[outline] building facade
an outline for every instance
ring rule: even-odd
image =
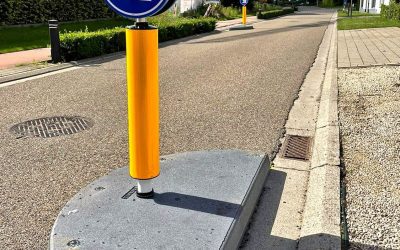
[[[366,12],[374,14],[379,14],[381,10],[381,5],[383,4],[388,5],[390,1],[391,0],[360,0],[359,12]]]

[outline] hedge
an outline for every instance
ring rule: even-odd
[[[104,0],[0,0],[0,24],[14,25],[15,24],[23,24],[46,23],[51,19],[56,19],[60,21],[77,21],[89,19],[94,19],[112,17],[116,15],[105,5]]]
[[[61,54],[63,61],[67,61],[76,60],[98,56],[109,53],[125,50],[125,28],[119,28],[108,29],[91,32],[86,32],[82,31],[78,32],[69,32],[60,35]],[[159,30],[159,42],[161,42],[201,33],[213,31],[215,28],[216,20],[212,18],[201,18],[197,19],[179,18],[174,18],[173,21],[166,22],[165,20],[159,19],[151,21],[152,24],[157,26]]]
[[[285,8],[281,10],[275,10],[263,12],[259,12],[257,15],[257,18],[260,19],[267,19],[283,15],[287,14],[294,13],[294,9],[292,8]]]
[[[383,4],[381,6],[381,17],[391,20],[400,20],[400,3],[397,3],[393,0],[391,0],[388,6]]]

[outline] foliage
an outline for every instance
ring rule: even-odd
[[[400,3],[396,3],[396,1],[392,0],[391,0],[388,6],[383,4],[381,6],[381,17],[386,19],[393,20],[400,20]]]
[[[340,18],[338,21],[338,26],[337,26],[339,30],[364,29],[367,28],[371,28],[392,27],[400,27],[400,21],[398,20],[391,20],[379,17],[380,16],[370,16],[370,17],[348,18]]]
[[[336,2],[335,4],[334,0],[322,0],[322,2],[320,6],[320,7],[327,8],[331,8],[336,6]]]
[[[255,2],[254,5],[254,9],[257,11],[262,10],[260,11],[265,11],[278,10],[282,9],[282,7],[277,5],[274,5],[266,3],[259,2]]]
[[[61,44],[61,54],[64,61],[68,61],[75,60],[97,56],[108,53],[125,50],[125,28],[119,28],[108,29],[91,32],[86,32],[82,31],[65,33],[60,36]],[[212,18],[201,18],[197,19],[179,18],[174,18],[166,16],[162,16],[161,18],[149,18],[149,22],[157,26],[159,30],[159,41],[161,42],[201,33],[208,32],[215,30],[216,20]]]
[[[283,8],[285,9],[278,10],[274,10],[263,12],[258,13],[257,16],[258,19],[267,19],[283,15],[292,13],[295,11],[291,8]]]
[[[12,26],[0,27],[0,53],[5,53],[23,50],[46,47],[49,43],[49,30],[48,25],[34,25],[30,26]],[[88,21],[75,22],[59,23],[59,30],[63,33],[71,31],[78,31],[85,30],[87,26],[88,31],[96,31],[102,29],[107,29],[117,27],[124,27],[128,25],[132,25],[134,21],[122,18],[115,18],[115,19]]]
[[[197,7],[198,8],[192,9],[190,9],[182,13],[181,16],[186,17],[190,17],[194,18],[203,17],[207,10],[208,6],[208,4],[202,4]]]
[[[8,17],[8,15],[9,3],[6,1],[0,1],[0,25],[4,24]]]
[[[78,0],[0,0],[0,23],[4,23],[9,25],[18,24],[23,24],[44,23],[51,19],[56,19],[60,21],[72,21],[90,19],[106,18],[115,16],[105,4],[103,0],[84,0],[86,1]]]
[[[376,16],[379,14],[371,13],[355,11],[353,9],[352,16],[352,17],[369,16]],[[338,17],[348,17],[348,13],[346,9],[346,11],[340,10],[338,12]]]
[[[239,8],[237,7],[223,7],[222,5],[216,4],[206,4],[198,6],[196,9],[189,10],[182,13],[182,16],[185,17],[199,18],[204,16],[209,6],[211,6],[211,10],[209,14],[209,17],[213,17],[218,19],[221,20],[240,18],[241,17],[241,13]]]
[[[216,9],[217,12],[225,19],[231,19],[240,18],[241,16],[241,12],[239,8],[235,7],[224,7],[220,5],[218,5]]]
[[[225,7],[237,7],[241,8],[241,6],[240,1],[236,0],[221,0],[221,5]],[[248,10],[253,10],[254,4],[255,1],[253,0],[249,0],[247,5],[246,5]]]

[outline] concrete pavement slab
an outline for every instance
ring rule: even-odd
[[[50,249],[70,249],[72,243],[80,249],[129,249],[133,247],[140,249],[237,249],[262,190],[269,168],[269,157],[235,150],[224,151],[206,151],[181,153],[162,157],[160,176],[152,180],[156,192],[152,199],[143,199],[137,198],[135,193],[131,191],[135,184],[135,180],[130,177],[126,167],[115,170],[108,175],[93,182],[83,189],[69,201],[60,213],[54,225],[50,239]]]

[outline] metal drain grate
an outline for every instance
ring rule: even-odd
[[[299,159],[304,160],[308,160],[310,157],[310,155],[311,137],[307,137],[294,135],[287,135],[283,151],[283,157],[286,158]]]
[[[74,134],[88,129],[93,126],[93,122],[90,119],[76,116],[60,116],[58,117],[53,117],[41,118],[20,123],[13,126],[10,129],[11,132],[16,134],[17,138],[36,137],[45,138],[58,137],[58,136]]]

